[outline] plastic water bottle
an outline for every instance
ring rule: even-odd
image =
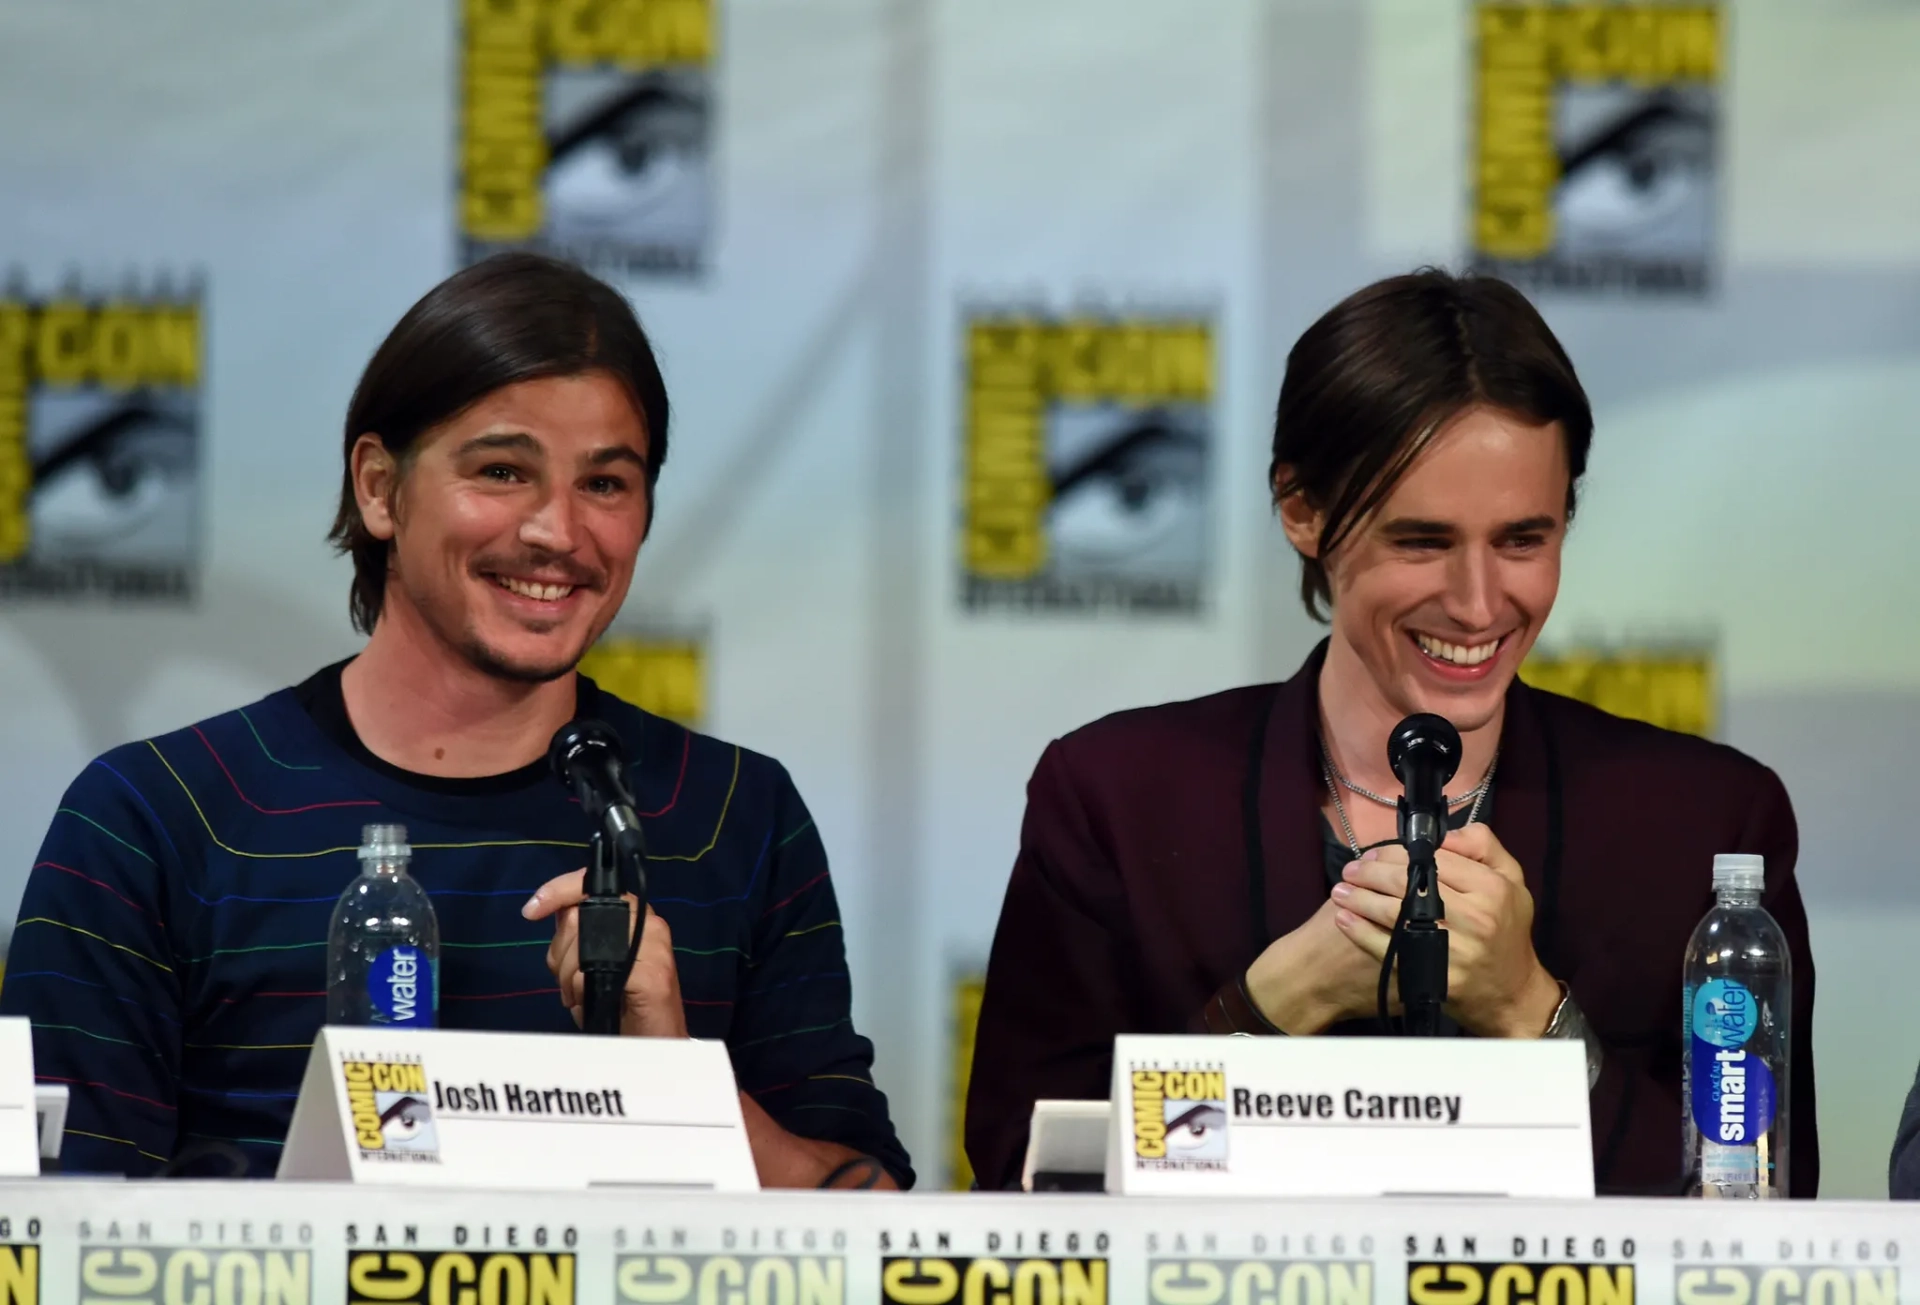
[[[409,874],[410,851],[405,828],[399,825],[366,825],[359,854],[361,872],[342,893],[334,911],[329,934],[327,968],[327,1023],[334,1025],[377,1025],[428,1029],[436,1025],[439,934],[435,914],[425,889]]]
[[[1732,1199],[1783,1198],[1788,1194],[1788,1123],[1790,1044],[1791,962],[1784,934],[1759,902],[1764,884],[1764,859],[1756,854],[1716,855],[1712,873],[1717,902],[1692,933],[1684,961],[1684,1151],[1688,1195]]]

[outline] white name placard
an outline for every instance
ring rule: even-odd
[[[333,1180],[399,1185],[523,1188],[629,1187],[639,1189],[751,1191],[759,1188],[725,1044],[712,1041],[327,1026],[314,1043],[277,1175],[280,1179]]]
[[[1119,1193],[1309,1196],[1462,1195],[1582,1198],[1594,1195],[1584,1048],[1579,1042],[1556,1040],[1122,1036],[1116,1040],[1105,1190]]]
[[[23,1017],[0,1018],[0,1177],[38,1176],[41,1152],[30,1021]]]

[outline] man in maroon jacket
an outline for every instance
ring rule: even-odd
[[[1377,976],[1406,883],[1386,738],[1405,715],[1434,711],[1458,726],[1464,744],[1438,869],[1450,938],[1448,1031],[1476,1037],[1577,1037],[1587,1046],[1596,1182],[1602,1192],[1682,1192],[1681,957],[1691,930],[1710,905],[1713,854],[1750,851],[1766,857],[1766,904],[1792,947],[1790,1192],[1812,1197],[1819,1178],[1810,1034],[1814,980],[1805,915],[1793,874],[1798,838],[1789,799],[1774,772],[1728,747],[1624,720],[1521,684],[1515,677],[1557,596],[1561,551],[1592,436],[1591,410],[1567,356],[1527,300],[1502,282],[1430,271],[1370,285],[1325,314],[1291,351],[1277,414],[1270,476],[1277,510],[1302,563],[1302,600],[1332,631],[1292,680],[1107,717],[1054,742],[1040,759],[989,966],[965,1122],[969,1156],[983,1187],[1017,1186],[1034,1100],[1107,1096],[1114,1035],[1180,1031],[1280,1035],[1374,1033]]]

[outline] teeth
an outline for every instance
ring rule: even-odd
[[[546,601],[556,601],[572,593],[573,586],[567,585],[536,583],[505,576],[495,576],[495,580],[504,588],[521,596]]]
[[[1418,645],[1429,655],[1456,665],[1471,666],[1481,664],[1496,654],[1500,645],[1498,640],[1472,646],[1454,644],[1439,640],[1423,634],[1416,634]]]

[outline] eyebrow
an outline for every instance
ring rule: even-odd
[[[490,432],[472,438],[462,443],[456,451],[456,456],[464,456],[480,452],[513,450],[544,458],[544,449],[530,434],[523,432]],[[649,468],[645,457],[630,446],[623,444],[596,449],[587,459],[590,466],[603,467],[616,462],[628,462],[643,473]]]
[[[1456,527],[1447,522],[1414,518],[1397,518],[1383,523],[1380,528],[1382,534],[1397,538],[1449,536],[1457,533]],[[1502,524],[1499,529],[1500,534],[1519,534],[1549,531],[1558,525],[1558,519],[1549,515],[1539,515]]]
[[[456,456],[463,456],[471,453],[492,450],[516,450],[538,455],[543,451],[531,435],[523,432],[490,432],[472,438],[462,443],[456,451]]]

